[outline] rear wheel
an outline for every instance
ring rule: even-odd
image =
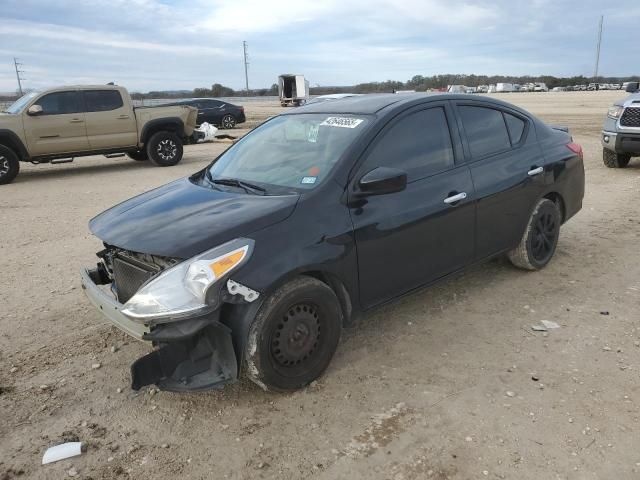
[[[609,168],[625,168],[628,164],[632,156],[623,154],[618,154],[608,149],[604,148],[603,151],[603,164]]]
[[[227,114],[222,117],[221,125],[223,129],[233,129],[236,125],[236,119],[233,115],[229,114]]]
[[[562,218],[560,210],[557,204],[549,199],[543,198],[537,204],[531,216],[524,234],[519,245],[508,253],[508,257],[514,266],[529,270],[538,270],[546,266],[554,255],[557,245]]]
[[[149,156],[145,150],[138,150],[140,151],[127,152],[127,156],[133,160],[138,161],[145,161],[149,160]]]
[[[152,135],[147,144],[146,151],[150,159],[155,165],[162,166],[174,166],[181,160],[183,153],[183,145],[181,140],[175,133],[167,131],[161,131]]]
[[[295,279],[281,287],[270,296],[261,307],[250,329],[247,350],[245,354],[246,371],[250,379],[265,389],[280,391],[292,391],[303,387],[319,377],[328,366],[337,348],[341,332],[342,318],[339,301],[330,287],[316,279],[304,276]]]
[[[18,175],[20,166],[18,157],[14,151],[4,146],[0,145],[0,185],[11,183],[15,178]]]

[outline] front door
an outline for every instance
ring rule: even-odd
[[[42,112],[36,115],[31,115],[25,110],[23,117],[24,128],[30,155],[35,157],[40,156],[89,151],[86,128],[80,93],[74,90],[46,94],[34,101],[31,106],[39,104],[42,108]]]
[[[136,119],[128,102],[124,102],[120,92],[116,90],[85,90],[83,93],[85,102],[87,131],[88,139],[91,150],[114,149],[125,147],[133,147],[137,145],[137,132]]]
[[[406,172],[408,184],[404,191],[349,201],[357,248],[361,303],[364,308],[368,308],[402,294],[454,271],[471,262],[473,258],[475,221],[474,190],[468,166],[457,162],[455,152],[460,150],[456,129],[453,143],[450,128],[452,116],[447,103],[412,110],[393,119],[377,137],[369,148],[364,161],[354,179],[355,182],[377,167],[392,167]]]

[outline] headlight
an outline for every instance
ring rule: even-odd
[[[624,107],[616,105],[609,107],[607,115],[611,118],[616,119],[618,119],[621,115],[624,109]]]
[[[242,238],[224,244],[183,262],[163,272],[141,287],[136,294],[127,301],[121,312],[133,320],[145,323],[166,323],[196,314],[208,312],[216,308],[218,300],[217,295],[219,289],[211,289],[213,285],[222,286],[221,280],[248,260],[253,250],[254,240]]]

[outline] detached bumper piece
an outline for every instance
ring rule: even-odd
[[[155,384],[162,390],[181,392],[207,390],[221,387],[236,380],[238,375],[238,365],[232,342],[230,329],[216,321],[208,319],[196,319],[179,322],[183,325],[170,324],[157,327],[151,332],[143,336],[145,340],[161,341],[160,348],[134,362],[131,367],[132,389],[137,390],[147,385]]]

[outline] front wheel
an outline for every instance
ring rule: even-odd
[[[225,129],[233,129],[236,125],[236,120],[234,116],[230,114],[226,114],[222,119],[221,124],[222,128]]]
[[[0,185],[11,183],[15,178],[18,175],[20,166],[18,157],[14,151],[4,146],[0,145]]]
[[[528,270],[539,270],[546,266],[554,255],[558,241],[562,218],[560,210],[557,204],[549,199],[543,198],[537,204],[529,220],[527,227],[519,245],[508,253],[508,257],[513,265]]]
[[[603,164],[609,168],[625,168],[628,164],[632,156],[623,154],[618,154],[608,149],[604,148],[603,151]]]
[[[175,133],[167,131],[161,131],[152,135],[148,142],[146,150],[150,159],[155,165],[164,167],[176,165],[182,158],[183,152],[183,145],[181,140]]]
[[[341,331],[342,319],[341,308],[337,297],[329,286],[314,278],[301,276],[282,286],[266,299],[259,311],[250,329],[245,358],[246,371],[249,378],[265,390],[292,391],[304,387],[320,376],[328,366],[338,346]]]

